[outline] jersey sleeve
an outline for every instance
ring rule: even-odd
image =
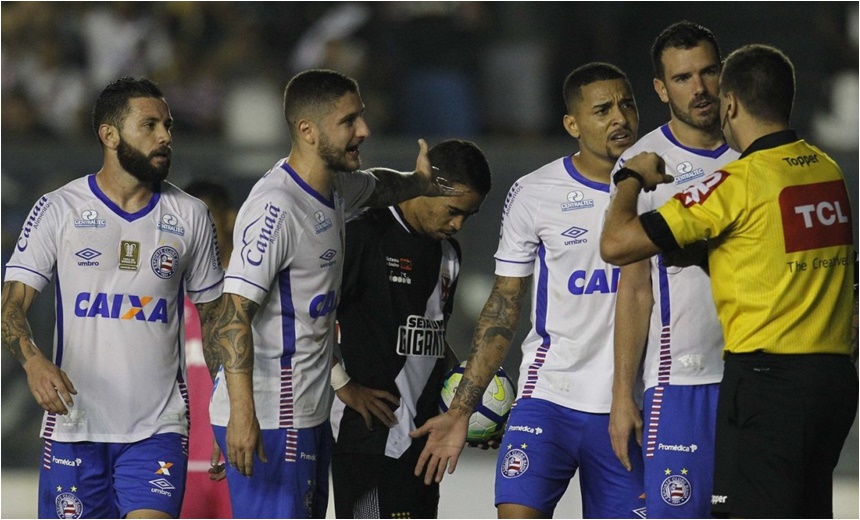
[[[344,199],[344,207],[347,214],[355,210],[364,204],[371,196],[376,186],[376,179],[370,172],[360,170],[356,171],[343,173],[338,176],[340,186],[339,190]]]
[[[213,301],[221,295],[224,276],[220,261],[215,225],[210,212],[206,208],[201,208],[195,212],[194,227],[194,250],[191,257],[189,267],[185,272],[187,292],[189,299],[195,304]]]
[[[718,170],[700,182],[691,185],[683,191],[678,193],[657,210],[664,219],[679,246],[683,247],[699,240],[717,237],[738,222],[746,206],[747,194],[745,176],[723,170]]]
[[[260,305],[266,297],[280,271],[289,263],[290,243],[298,243],[299,237],[291,237],[290,232],[301,233],[300,226],[294,226],[290,231],[288,222],[290,205],[284,198],[280,198],[272,191],[258,191],[251,194],[241,208],[234,229],[234,247],[224,281],[224,292],[239,295]]]
[[[517,181],[509,190],[503,210],[498,250],[495,255],[496,266],[495,274],[500,276],[517,277],[526,277],[532,275],[539,242],[535,225],[535,219],[540,209],[541,201],[536,197],[523,185],[521,181]]]
[[[58,245],[57,238],[61,221],[59,201],[50,195],[44,195],[34,205],[23,226],[12,255],[6,266],[5,282],[16,281],[21,282],[40,291],[50,282],[57,261],[58,251]]]

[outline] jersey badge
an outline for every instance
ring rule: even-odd
[[[333,226],[332,222],[330,218],[326,216],[324,212],[318,211],[314,213],[314,217],[317,223],[315,226],[315,233],[319,234],[327,230]]]
[[[594,207],[594,199],[585,199],[585,194],[581,191],[575,190],[568,193],[566,197],[568,201],[561,204],[561,210],[565,212],[574,210],[585,209]]]
[[[677,174],[675,177],[674,184],[679,185],[684,184],[690,180],[704,176],[706,172],[703,168],[696,168],[688,161],[680,162],[676,167]]]
[[[122,240],[120,245],[119,268],[121,270],[138,270],[140,253],[140,243],[138,242]]]
[[[162,231],[178,235],[179,236],[184,236],[185,232],[185,228],[179,225],[179,221],[177,217],[171,214],[164,214],[161,219],[161,221],[157,223],[157,227]]]
[[[56,511],[58,518],[65,519],[75,519],[80,518],[83,512],[83,504],[77,496],[69,492],[65,492],[58,495],[55,500]]]
[[[88,209],[81,212],[80,219],[74,219],[74,226],[77,228],[102,228],[106,227],[106,219],[98,218],[98,212],[92,209]]]
[[[687,478],[682,475],[669,475],[662,483],[660,488],[661,496],[665,503],[672,506],[681,506],[688,502],[691,496],[691,484]],[[686,468],[681,473],[687,473]],[[666,471],[671,472],[668,468]]]
[[[516,448],[509,450],[504,457],[501,466],[501,474],[506,478],[515,478],[525,473],[529,466],[529,460],[527,454],[523,450]]]
[[[157,277],[164,279],[170,279],[175,273],[179,263],[179,254],[172,246],[161,246],[152,254],[150,266]]]

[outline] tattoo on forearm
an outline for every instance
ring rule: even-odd
[[[386,207],[417,196],[423,192],[422,186],[418,181],[421,180],[413,175],[405,174],[393,170],[383,169],[374,169],[370,171],[376,176],[378,180],[372,194],[365,204],[370,207]]]
[[[203,339],[203,349],[204,359],[213,381],[216,376],[221,363],[221,358],[220,345],[216,340],[213,331],[216,325],[217,313],[220,304],[220,300],[197,305],[201,326],[201,335]]]
[[[523,301],[527,293],[529,284],[522,280],[510,281],[498,280],[482,311],[477,323],[470,360],[470,378],[464,377],[458,386],[457,397],[451,407],[470,414],[481,400],[485,388],[497,370],[499,364],[505,357],[515,334]],[[513,283],[516,287],[509,287]]]
[[[25,306],[26,290],[22,284],[8,284],[3,292],[2,299],[2,347],[10,352],[14,358],[23,364],[31,357],[39,352],[32,339],[32,333],[23,310]]]
[[[236,373],[249,373],[253,371],[254,357],[253,340],[251,332],[251,320],[257,307],[255,303],[249,300],[241,299],[241,306],[237,307],[233,298],[229,295],[224,295],[218,310],[218,315],[213,326],[213,344],[220,346],[220,355],[225,371]]]

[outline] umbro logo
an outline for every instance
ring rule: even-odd
[[[588,232],[588,230],[574,226],[561,233],[563,236],[575,239],[580,237]]]

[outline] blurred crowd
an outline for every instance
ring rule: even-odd
[[[2,137],[78,138],[89,130],[88,114],[94,97],[108,82],[122,75],[145,75],[157,81],[166,92],[178,127],[186,134],[229,138],[234,119],[245,114],[256,125],[281,124],[277,100],[287,80],[297,71],[312,67],[334,68],[359,79],[374,133],[538,136],[557,131],[562,105],[559,90],[565,75],[576,66],[595,59],[619,64],[631,76],[642,108],[652,106],[656,122],[665,118],[665,111],[652,94],[648,50],[655,28],[684,17],[710,26],[728,51],[752,40],[783,46],[801,70],[799,93],[814,96],[817,106],[799,106],[799,126],[810,125],[816,111],[830,110],[830,81],[847,69],[857,81],[856,3],[793,3],[787,8],[796,15],[776,17],[771,4],[562,2],[2,2]],[[256,109],[251,105],[261,99],[277,103]]]

